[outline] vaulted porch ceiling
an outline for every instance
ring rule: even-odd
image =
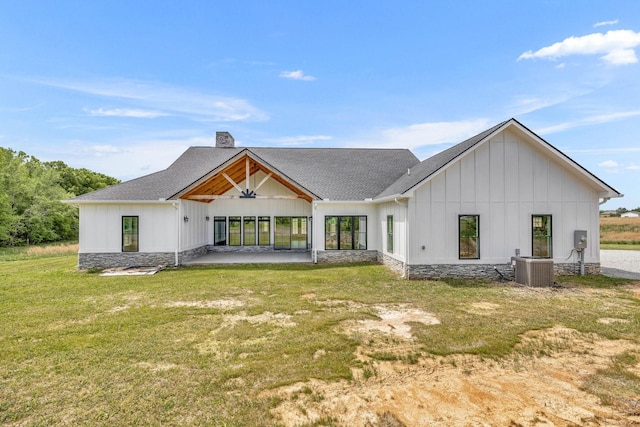
[[[227,164],[220,167],[201,179],[183,192],[178,198],[208,203],[218,199],[245,198],[267,199],[303,199],[310,203],[314,199],[313,195],[296,185],[289,179],[273,170],[246,152],[245,154]],[[259,189],[271,178],[293,192],[295,195],[267,196],[261,196]],[[265,172],[265,177],[259,182],[253,182],[250,178],[260,171]],[[225,194],[235,188],[236,194]]]

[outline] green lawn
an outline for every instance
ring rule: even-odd
[[[373,356],[416,362],[414,358],[467,352],[496,359],[511,354],[522,333],[559,324],[613,339],[640,340],[640,302],[624,287],[629,281],[599,277],[562,279],[571,289],[533,293],[507,284],[455,281],[444,282],[402,281],[379,265],[331,266],[296,265],[234,266],[170,269],[153,276],[104,277],[75,270],[75,255],[0,261],[0,425],[199,425],[232,426],[278,425],[268,411],[279,401],[260,397],[260,391],[312,378],[351,380],[351,368],[359,364],[353,353],[359,344]],[[377,353],[378,343],[342,333],[339,327],[346,320],[375,318],[374,303],[409,303],[438,317],[441,325],[413,325],[417,340],[408,354],[394,354],[391,346],[386,347],[384,355]],[[478,302],[495,304],[494,316],[475,313],[467,308]],[[599,318],[620,318],[629,322],[598,323]]]
[[[635,243],[601,243],[600,246],[601,250],[640,250],[640,244]]]

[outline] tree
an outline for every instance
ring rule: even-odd
[[[84,169],[74,169],[59,161],[43,163],[33,156],[0,147],[0,246],[9,246],[33,243],[41,243],[78,238],[78,214],[76,208],[61,201],[84,193],[118,183],[119,181],[111,177]]]
[[[68,192],[77,196],[119,183],[120,181],[115,178],[83,168],[77,169],[69,167],[63,161],[45,162],[45,166],[58,172],[60,176],[60,186]]]

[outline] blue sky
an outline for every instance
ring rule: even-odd
[[[31,154],[44,161],[61,160],[74,167],[84,167],[126,180],[165,168],[190,145],[214,145],[216,130],[230,131],[242,146],[359,147],[409,147],[421,160],[513,116],[626,196],[604,204],[603,208],[640,207],[640,1],[573,1],[569,0],[509,1],[197,1],[11,1],[0,2],[0,146]]]

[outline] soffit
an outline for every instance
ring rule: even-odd
[[[259,161],[248,152],[244,152],[243,154],[229,163],[218,168],[194,184],[182,193],[179,198],[209,203],[217,199],[242,197],[247,198],[300,198],[310,202],[314,199],[312,195],[301,188],[279,172]],[[248,178],[252,177],[260,171],[267,175],[268,179],[272,179],[293,192],[296,196],[259,196],[259,189],[245,186],[242,190],[249,190],[244,195],[238,191],[237,196],[230,196],[225,194],[236,187],[230,180],[239,185],[244,182],[252,183]]]

